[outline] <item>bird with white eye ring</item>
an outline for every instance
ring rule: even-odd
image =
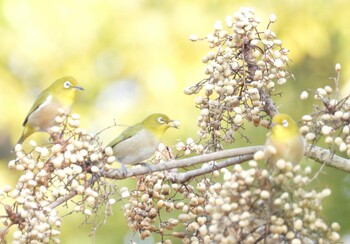
[[[156,151],[160,143],[161,138],[166,130],[171,127],[178,128],[178,121],[172,120],[166,115],[160,113],[156,113],[150,115],[145,119],[141,122],[130,127],[125,130],[116,138],[107,145],[107,147],[111,147],[113,151],[113,155],[115,156],[117,161],[121,163],[122,167],[122,172],[125,176],[127,172],[125,165],[131,165],[140,164],[144,161],[151,157]]]
[[[40,131],[46,131],[50,128],[57,124],[55,120],[56,116],[61,116],[63,113],[67,115],[69,114],[75,101],[76,93],[79,90],[83,90],[83,88],[79,86],[75,78],[68,76],[58,79],[54,82],[46,89],[40,94],[32,106],[27,115],[23,123],[23,132],[16,144],[22,144],[24,140],[35,132]]]
[[[276,114],[272,119],[272,127],[271,132],[268,133],[267,139],[265,145],[265,158],[269,166],[276,163],[279,159],[283,159],[287,162],[291,162],[295,165],[300,162],[304,154],[304,139],[301,134],[298,126],[295,122],[289,115],[285,114]]]

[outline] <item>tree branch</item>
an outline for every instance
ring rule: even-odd
[[[182,159],[141,167],[135,168],[128,170],[126,175],[122,174],[121,170],[116,169],[112,169],[108,171],[105,170],[101,172],[99,176],[94,174],[85,185],[88,186],[92,185],[102,176],[111,179],[119,180],[136,176],[144,175],[149,173],[180,168],[187,167],[202,163],[224,159],[228,159],[224,161],[215,163],[215,165],[205,167],[181,173],[170,173],[167,177],[170,181],[178,183],[183,183],[196,176],[203,175],[228,166],[245,162],[245,161],[253,159],[254,153],[265,148],[263,146],[252,146],[240,148],[230,149],[207,154],[200,155]],[[307,145],[306,148],[305,156],[314,160],[319,163],[350,173],[350,160],[336,155],[327,149],[311,145]],[[58,199],[53,203],[47,206],[52,209],[63,203],[77,195],[77,191],[73,191],[69,194]]]
[[[133,176],[137,176],[160,171],[191,166],[198,164],[221,159],[230,158],[247,155],[254,155],[255,152],[259,150],[263,150],[264,146],[252,146],[250,147],[238,148],[225,150],[212,153],[209,154],[205,154],[188,158],[161,163],[152,165],[147,167],[143,167],[135,168],[128,170],[126,175],[123,175],[121,171],[114,169],[110,171],[102,173],[102,175],[107,178],[114,179],[118,180],[131,177]]]
[[[213,165],[189,171],[182,173],[172,173],[171,171],[167,177],[171,182],[176,183],[182,183],[186,182],[192,178],[212,172],[231,165],[238,164],[245,162],[245,161],[253,159],[254,155],[255,154],[249,154],[251,155],[238,156],[226,160],[221,162],[216,163]]]
[[[350,160],[339,156],[334,154],[330,150],[315,146],[311,145],[307,145],[305,155],[317,162],[321,164],[325,164],[328,166],[350,173]]]
[[[77,195],[77,191],[75,190],[74,190],[70,192],[70,193],[59,198],[47,206],[48,208],[53,209],[57,207],[63,203],[67,202],[70,199]],[[93,174],[91,178],[85,183],[85,186],[86,188],[92,185],[100,178],[97,174]]]
[[[261,98],[261,101],[264,101],[264,109],[268,116],[271,118],[278,113],[278,110],[274,102],[270,96],[271,95],[267,94],[265,90],[261,88],[259,90],[259,94]]]

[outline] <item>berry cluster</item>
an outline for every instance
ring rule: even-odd
[[[213,50],[203,57],[202,62],[207,65],[204,72],[207,77],[194,85],[186,88],[184,92],[189,95],[203,92],[195,98],[196,106],[201,110],[197,122],[200,129],[198,133],[201,139],[209,139],[207,151],[214,151],[222,149],[222,142],[231,143],[235,141],[235,132],[242,128],[246,118],[256,126],[269,124],[263,117],[266,115],[266,94],[271,95],[276,83],[282,86],[290,75],[287,70],[288,62],[288,50],[282,46],[282,41],[277,38],[274,32],[270,29],[270,25],[276,21],[276,16],[271,14],[269,23],[265,31],[258,31],[260,21],[255,15],[254,8],[241,8],[236,14],[226,17],[226,29],[218,20],[214,26],[214,32],[201,39],[194,35],[190,36],[190,40],[194,41],[206,39],[209,43],[209,47]]]
[[[99,186],[105,184],[101,174],[102,170],[108,169],[108,162],[114,162],[103,154],[103,149],[97,137],[86,133],[86,131],[80,128],[80,117],[76,113],[67,118],[63,115],[55,119],[60,125],[51,128],[50,132],[52,143],[45,146],[37,146],[35,142],[31,140],[32,151],[26,153],[19,143],[15,148],[17,159],[9,162],[9,168],[23,172],[12,192],[8,189],[3,193],[14,200],[13,206],[6,205],[7,216],[2,219],[5,226],[18,225],[18,230],[14,232],[13,237],[14,243],[29,243],[34,240],[43,243],[55,242],[59,243],[58,235],[60,234],[61,218],[55,208],[60,204],[69,200],[71,196],[78,195],[74,199],[75,206],[72,211],[84,214],[87,218],[99,209],[100,205],[113,204],[113,199],[107,199],[113,188]],[[109,193],[104,195],[102,189],[106,189]]]
[[[335,68],[338,73],[338,78],[335,79],[335,88],[328,86],[316,89],[313,99],[315,100],[314,112],[309,115],[304,115],[302,118],[302,127],[300,128],[306,139],[314,144],[323,138],[325,143],[327,144],[332,151],[338,150],[340,152],[346,153],[347,156],[350,156],[350,95],[342,99],[339,93],[339,77],[341,69],[340,64],[337,64]],[[308,97],[308,91],[303,91],[300,98],[305,101]]]
[[[141,240],[154,234],[160,236],[162,243],[170,243],[179,237],[183,243],[305,243],[333,243],[339,241],[339,224],[333,222],[329,227],[321,217],[322,201],[332,193],[328,188],[318,191],[307,189],[310,181],[311,167],[302,168],[298,165],[294,166],[289,162],[278,160],[274,166],[259,167],[257,161],[264,159],[264,152],[259,150],[245,168],[238,164],[230,168],[216,169],[218,161],[200,162],[202,169],[194,164],[184,172],[172,166],[172,170],[155,172],[156,166],[152,168],[152,173],[138,177],[136,189],[121,188],[118,195],[127,202],[123,206],[130,230],[140,233]],[[104,207],[108,210],[115,202],[116,186],[112,176],[116,171],[112,165],[115,160],[112,148],[104,148],[96,135],[92,135],[80,128],[80,117],[76,113],[67,118],[63,114],[55,119],[59,125],[50,129],[51,143],[39,147],[31,140],[32,151],[25,152],[20,144],[15,147],[16,159],[9,162],[9,168],[23,172],[13,190],[8,185],[0,189],[1,203],[13,199],[12,205],[3,203],[6,213],[1,219],[4,226],[0,231],[0,239],[4,237],[11,225],[19,227],[13,234],[13,243],[59,243],[61,217],[56,207],[63,204],[72,207],[68,211],[80,213],[88,218]],[[200,142],[206,142],[205,146],[197,143],[191,138],[176,144],[177,155],[204,154],[222,149],[222,143],[232,143],[246,120],[257,126],[267,127],[269,123],[265,116],[272,114],[269,105],[276,84],[283,85],[290,76],[288,70],[288,52],[270,28],[277,16],[271,15],[267,28],[263,31],[257,30],[260,22],[252,8],[241,8],[236,14],[226,17],[226,28],[219,21],[215,23],[213,32],[205,38],[212,50],[201,60],[206,64],[205,73],[207,78],[185,89],[185,94],[199,94],[195,100],[196,106],[201,110],[197,120]],[[350,98],[339,99],[338,91],[332,99],[333,89],[328,86],[316,90],[314,98],[321,103],[314,114],[304,116],[301,130],[308,141],[315,141],[324,135],[326,143],[350,155],[350,139],[349,134]],[[161,144],[153,160],[154,165],[175,159],[170,149]],[[188,182],[179,184],[172,176],[179,173],[186,173],[211,167],[212,173],[199,176],[190,175]],[[189,38],[195,42],[201,39],[194,35]],[[301,98],[306,100],[308,93],[303,91]]]
[[[147,238],[153,233],[159,234],[164,243],[171,243],[173,238],[180,238],[183,243],[211,243],[215,242],[234,243],[256,243],[263,240],[269,243],[280,243],[284,242],[297,243],[304,243],[316,240],[321,243],[333,243],[340,240],[338,232],[340,228],[339,224],[333,223],[329,227],[321,217],[323,199],[329,196],[331,192],[328,188],[318,191],[306,189],[310,181],[309,176],[312,172],[310,167],[303,169],[298,165],[294,167],[291,163],[280,160],[275,168],[261,169],[256,161],[252,159],[247,170],[240,165],[235,165],[232,170],[224,168],[214,172],[211,178],[204,177],[196,183],[183,185],[172,183],[167,179],[167,172],[157,172],[138,179],[138,186],[136,190],[130,191],[125,187],[122,194],[129,200],[124,206],[129,227],[134,231],[140,233],[141,239]],[[222,183],[217,179],[223,179]]]
[[[340,239],[338,232],[340,226],[334,222],[331,227],[327,226],[321,217],[322,200],[330,194],[330,189],[325,189],[320,192],[304,190],[311,179],[307,176],[312,170],[308,167],[302,171],[299,166],[293,167],[292,163],[281,161],[278,168],[272,169],[260,169],[255,161],[249,161],[249,169],[243,169],[240,165],[236,165],[232,172],[226,169],[220,170],[223,174],[224,184],[217,183],[208,188],[210,197],[205,209],[208,215],[212,217],[207,229],[212,241],[231,243],[256,243],[260,241],[270,243],[281,243],[285,242],[296,243],[304,243],[308,240],[316,240],[320,243],[334,243]]]

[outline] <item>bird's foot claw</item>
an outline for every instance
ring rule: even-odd
[[[122,176],[125,177],[126,177],[127,173],[127,170],[125,165],[123,163],[121,168]]]

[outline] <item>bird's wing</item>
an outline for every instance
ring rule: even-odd
[[[25,126],[28,121],[29,116],[41,106],[46,102],[47,102],[47,100],[51,98],[50,94],[42,92],[38,97],[34,103],[31,108],[22,125]],[[43,101],[39,103],[38,101],[42,100],[40,101]]]
[[[139,124],[132,126],[125,130],[116,138],[111,142],[108,145],[108,147],[113,147],[119,143],[133,136],[138,133],[138,132],[142,130],[142,125],[140,124]]]

